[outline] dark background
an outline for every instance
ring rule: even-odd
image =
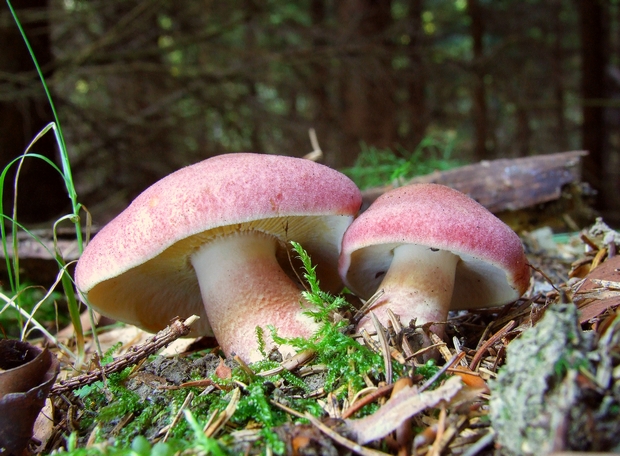
[[[79,199],[93,212],[96,222],[103,223],[127,205],[143,189],[173,170],[219,153],[249,151],[301,156],[311,151],[307,129],[315,128],[325,156],[323,162],[337,169],[354,164],[362,143],[399,152],[413,151],[423,138],[432,138],[454,149],[452,157],[464,161],[525,156],[582,148],[591,151],[584,165],[584,179],[599,192],[596,205],[610,223],[620,226],[620,0],[309,0],[292,2],[280,0],[179,1],[165,0],[15,0],[14,7],[29,37],[55,101],[67,142]],[[53,119],[40,82],[5,2],[0,7],[0,163],[4,165],[20,154],[39,131]],[[60,176],[41,160],[27,160],[19,180],[18,219],[30,223],[50,220],[71,209]],[[57,152],[50,134],[32,149],[57,161]],[[11,175],[5,185],[5,213],[11,197]]]

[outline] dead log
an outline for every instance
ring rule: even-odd
[[[404,185],[415,183],[434,183],[446,185],[467,194],[492,212],[500,212],[506,210],[517,210],[559,199],[564,186],[581,182],[581,161],[588,151],[572,151],[512,159],[500,159],[476,163],[445,171],[436,171],[430,174],[416,177],[408,181]],[[369,189],[363,192],[364,207],[372,203],[378,196],[395,187],[395,184]]]
[[[395,187],[416,183],[438,183],[454,188],[468,195],[499,216],[516,229],[526,229],[525,225],[538,226],[545,223],[550,223],[549,216],[564,218],[564,214],[579,213],[573,217],[580,219],[593,217],[583,197],[591,195],[591,189],[581,181],[581,167],[583,157],[587,155],[587,151],[571,151],[565,152],[511,159],[500,159],[472,164],[446,171],[436,171],[430,174],[416,177],[400,185],[389,185],[370,189],[363,191],[363,209],[369,206],[377,197]],[[521,221],[522,216],[526,217],[528,221]]]

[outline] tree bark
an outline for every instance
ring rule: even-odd
[[[341,129],[345,136],[339,166],[348,166],[353,164],[359,150],[360,141],[379,148],[393,147],[396,136],[396,124],[394,94],[394,82],[391,78],[391,61],[393,48],[385,34],[391,23],[391,0],[344,0],[338,4],[340,21],[344,24],[341,45],[354,43],[358,49],[344,56],[341,62],[343,66],[340,78],[341,110]]]
[[[487,115],[486,92],[484,84],[484,71],[482,66],[484,55],[483,39],[484,33],[484,28],[481,7],[478,0],[467,0],[467,9],[471,22],[471,32],[473,47],[473,63],[474,73],[473,100],[474,140],[474,155],[477,160],[489,159],[486,144],[488,132],[487,129]]]
[[[337,117],[334,112],[334,108],[330,94],[330,69],[327,59],[319,58],[311,64],[313,79],[310,84],[310,90],[315,107],[314,116],[314,127],[318,136],[318,140],[324,154],[324,163],[329,166],[337,167],[341,164],[338,137],[333,127],[337,122]],[[325,0],[312,0],[310,6],[310,15],[313,29],[317,35],[313,38],[313,45],[320,56],[324,48],[328,45],[326,27],[328,12]]]
[[[552,72],[553,92],[555,103],[556,130],[555,135],[557,143],[556,146],[559,150],[566,150],[568,147],[568,138],[564,110],[565,112],[565,90],[563,77],[564,51],[562,44],[564,37],[564,29],[562,20],[560,19],[562,12],[562,0],[555,0],[552,7],[553,17],[552,28],[553,38],[552,61]]]
[[[601,103],[606,95],[606,83],[605,79],[607,36],[603,6],[601,0],[578,0],[580,20],[582,77],[581,82],[582,110],[582,147],[590,152],[584,161],[584,177],[599,193],[596,204],[596,208],[604,212],[610,207],[613,188],[609,188],[610,183],[607,179],[605,141],[605,129],[604,108]]]
[[[424,45],[425,37],[422,22],[423,0],[411,0],[409,7],[409,19],[411,40],[409,44],[409,55],[412,73],[409,85],[409,102],[411,137],[412,146],[415,147],[424,138],[429,121],[428,116],[425,92],[426,84],[426,75],[424,62],[422,56],[422,49]]]

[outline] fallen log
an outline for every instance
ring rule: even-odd
[[[511,159],[500,159],[476,163],[445,171],[436,171],[430,174],[413,178],[407,182],[368,189],[363,192],[363,209],[369,206],[377,197],[395,187],[416,183],[436,183],[448,186],[467,194],[491,211],[499,216],[516,229],[525,229],[524,225],[538,226],[549,222],[549,217],[565,218],[565,213],[579,219],[592,219],[593,215],[584,199],[592,194],[591,188],[581,181],[581,167],[583,157],[587,155],[587,151],[571,151]],[[528,221],[520,221],[523,215]]]

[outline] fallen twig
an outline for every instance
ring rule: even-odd
[[[322,432],[339,444],[349,449],[350,450],[363,456],[386,456],[386,453],[364,447],[357,443],[346,438],[334,431],[308,412],[305,412],[305,418],[307,419]]]
[[[188,335],[190,331],[190,326],[200,317],[196,316],[192,316],[184,320],[180,319],[174,320],[171,324],[147,340],[144,344],[132,347],[128,352],[117,358],[112,362],[100,368],[87,373],[55,384],[50,391],[50,395],[59,395],[80,387],[91,384],[113,373],[118,372],[129,366],[134,364],[156,352],[170,343],[179,338]]]
[[[490,347],[497,342],[500,338],[504,336],[515,326],[516,322],[512,320],[492,336],[478,349],[471,362],[469,367],[471,371],[475,372],[478,365],[484,355],[488,349]]]

